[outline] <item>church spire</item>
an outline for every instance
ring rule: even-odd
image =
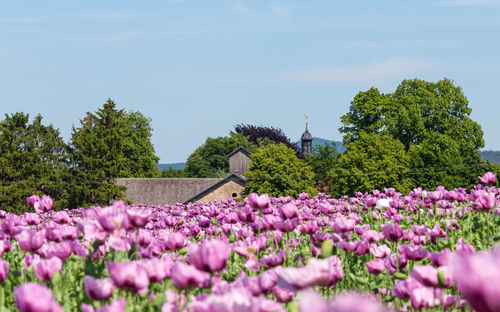
[[[304,113],[304,117],[306,118],[306,126],[305,131],[302,135],[301,139],[302,145],[302,153],[305,154],[312,154],[312,142],[313,138],[311,134],[309,133],[308,128],[308,115]]]

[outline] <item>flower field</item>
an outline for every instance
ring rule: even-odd
[[[53,212],[51,198],[32,196],[27,199],[34,211],[20,216],[0,211],[0,311],[196,311],[320,311],[455,310],[500,311],[500,248],[493,247],[500,238],[499,189],[494,187],[496,176],[487,172],[473,190],[438,188],[432,191],[416,189],[409,194],[400,194],[391,189],[335,199],[321,193],[313,197],[303,193],[296,199],[288,197],[273,198],[252,194],[245,200],[165,206],[126,205],[120,201],[110,206]]]

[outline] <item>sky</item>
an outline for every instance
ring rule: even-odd
[[[152,141],[161,163],[183,162],[208,137],[226,136],[238,123],[279,127],[295,142],[304,130],[304,113],[309,114],[309,130],[313,136],[340,141],[340,116],[348,112],[351,100],[359,92],[374,87],[385,93],[393,92],[402,80],[416,78],[432,81],[448,78],[463,89],[472,110],[471,118],[483,125],[485,149],[500,150],[498,123],[500,112],[498,91],[500,80],[500,0],[482,0],[292,1],[151,0],[147,1],[101,0],[0,1],[0,116],[20,111],[33,115],[42,114],[45,123],[57,127],[65,140],[69,140],[73,126],[78,127],[86,112],[96,112],[109,97],[127,111],[138,111],[150,118],[153,129]]]

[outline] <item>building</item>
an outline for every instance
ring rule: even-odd
[[[246,182],[246,178],[242,175],[248,168],[251,162],[250,157],[251,153],[242,147],[240,147],[228,155],[230,171],[228,176],[224,178],[120,178],[115,181],[119,185],[126,186],[125,197],[133,203],[139,203],[151,205],[161,205],[199,201],[204,202],[240,198]]]
[[[311,134],[309,133],[308,128],[308,124],[306,121],[306,127],[305,131],[302,135],[301,139],[302,147],[302,152],[304,155],[307,154],[312,154],[312,144],[313,138]]]

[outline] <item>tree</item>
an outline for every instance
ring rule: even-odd
[[[71,158],[75,173],[78,178],[82,187],[74,189],[74,199],[89,204],[106,204],[111,200],[122,196],[123,187],[119,187],[114,184],[114,179],[121,177],[160,177],[160,172],[156,165],[159,159],[155,154],[154,148],[150,140],[152,129],[150,124],[151,120],[138,112],[127,113],[122,109],[117,109],[115,103],[109,99],[95,114],[88,112],[85,118],[81,120],[79,128],[73,127],[71,142]]]
[[[330,192],[330,186],[332,183],[332,173],[336,166],[338,155],[335,143],[328,143],[324,145],[319,145],[315,146],[313,150],[313,154],[306,154],[304,158],[305,163],[309,165],[312,169],[315,175],[315,179],[316,187],[319,191],[326,192]]]
[[[344,125],[338,130],[344,134],[344,143],[348,144],[354,141],[364,133],[380,133],[388,135],[402,143],[405,149],[412,157],[411,167],[413,172],[427,168],[458,167],[468,166],[470,168],[483,166],[480,156],[479,149],[484,146],[483,133],[479,124],[470,118],[471,110],[468,106],[468,101],[460,87],[454,85],[450,79],[444,79],[435,83],[416,79],[402,81],[393,94],[381,94],[378,90],[373,88],[365,92],[358,93],[351,104],[350,111],[340,118]],[[447,174],[439,173],[433,173],[429,169],[427,174],[413,174],[414,184],[419,186],[424,184],[431,188],[441,184],[457,187],[468,181],[467,185],[475,178],[470,170],[464,170],[458,171],[450,169],[445,170]],[[459,177],[466,173],[467,177]]]
[[[397,190],[404,193],[410,191],[411,180],[407,177],[410,167],[410,158],[405,151],[404,145],[398,140],[386,134],[366,133],[361,131],[358,135],[357,139],[346,146],[346,150],[339,157],[333,178],[333,190],[336,195],[354,195],[356,191],[364,192],[368,192],[374,189],[381,189],[393,187]]]
[[[247,137],[249,142],[253,143],[254,145],[261,146],[263,142],[264,144],[267,142],[282,143],[292,149],[297,153],[301,151],[297,143],[292,143],[288,137],[284,133],[280,128],[269,127],[265,126],[258,126],[247,124],[239,124],[234,126],[234,130],[236,134],[241,134]]]
[[[206,178],[226,177],[229,171],[229,161],[227,155],[236,149],[241,146],[252,152],[256,150],[256,146],[249,142],[247,138],[240,134],[233,134],[227,137],[207,138],[204,144],[200,146],[188,157],[184,171],[184,172],[187,177]]]
[[[243,194],[248,194],[255,192],[261,194],[266,193],[271,196],[290,196],[297,197],[300,193],[305,192],[314,195],[318,192],[314,189],[314,174],[310,167],[296,157],[295,151],[287,147],[282,143],[278,144],[272,144],[259,148],[251,157],[252,161],[247,172],[245,174],[247,181]]]
[[[67,147],[60,135],[59,131],[51,125],[42,125],[42,115],[36,116],[33,121],[29,124],[29,114],[16,113],[9,115],[5,115],[5,119],[0,122],[0,209],[16,213],[22,213],[29,209],[26,204],[26,197],[33,195],[49,195],[55,200],[54,205],[55,210],[67,206],[69,194],[67,185],[69,177],[67,155]]]

